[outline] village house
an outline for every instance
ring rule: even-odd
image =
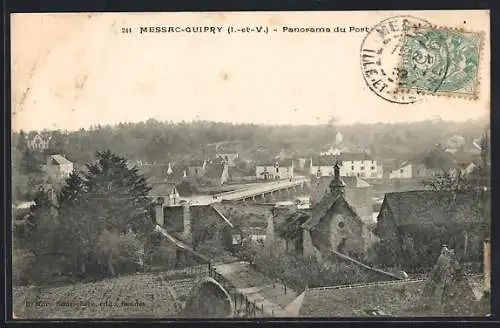
[[[341,177],[346,186],[344,195],[347,202],[355,208],[357,214],[362,218],[364,222],[368,223],[372,222],[373,210],[373,187],[366,181],[360,178],[353,176],[346,176]],[[320,202],[324,197],[330,193],[330,185],[335,176],[324,176],[319,178],[314,177],[311,182],[311,194],[310,201],[312,206]]]
[[[157,201],[161,198],[163,203],[167,206],[177,205],[180,200],[180,196],[175,184],[171,183],[163,183],[150,183],[152,189],[150,190],[149,195]]]
[[[333,166],[339,160],[341,164],[340,172],[341,176],[354,176],[362,178],[383,178],[383,172],[382,163],[378,160],[371,158],[367,153],[363,152],[364,153],[341,153],[337,155],[320,156],[311,158],[310,174],[317,177],[324,176],[330,176],[334,175]]]
[[[438,250],[440,244],[447,244],[454,248],[460,258],[469,261],[480,261],[480,255],[483,240],[489,232],[489,218],[483,205],[483,197],[489,197],[487,193],[420,190],[418,191],[394,192],[386,194],[377,218],[377,225],[374,232],[379,238],[381,242],[391,249],[394,254],[392,258],[396,266],[407,266],[402,269],[415,269],[408,266],[425,266],[432,252]],[[415,255],[411,248],[418,245],[419,251]]]
[[[262,180],[282,180],[293,179],[294,175],[294,168],[292,159],[279,159],[279,160],[257,163],[256,168],[256,178]]]
[[[52,139],[50,135],[43,135],[39,133],[34,134],[36,135],[30,135],[32,136],[27,135],[25,138],[27,143],[28,148],[35,151],[43,151],[48,149],[50,145]]]
[[[53,179],[60,180],[68,178],[70,174],[74,168],[74,164],[62,155],[60,154],[54,154],[56,155],[51,155],[47,157],[47,162],[44,168],[45,172]]]
[[[297,170],[302,171],[306,169],[306,164],[308,161],[308,159],[304,157],[296,157],[298,158],[294,158],[294,168]]]
[[[192,177],[202,177],[205,175],[207,166],[207,160],[194,160],[189,163],[187,167],[187,176]]]
[[[216,158],[220,158],[224,160],[230,168],[236,166],[236,161],[239,157],[239,156],[238,152],[234,150],[233,151],[227,150],[229,151],[220,150],[222,151],[217,151],[216,156]]]
[[[427,176],[425,164],[421,163],[414,162],[408,161],[404,161],[399,164],[396,168],[390,171],[388,178],[391,179],[407,179],[422,178]]]
[[[337,163],[335,167],[334,179],[329,184],[330,192],[326,194],[319,203],[315,204],[310,211],[297,210],[295,205],[285,209],[275,208],[273,216],[268,219],[268,224],[266,242],[268,249],[275,251],[292,251],[301,255],[312,255],[324,259],[328,259],[336,252],[357,258],[362,258],[366,249],[365,236],[365,224],[352,205],[346,200],[345,193],[346,184],[342,180],[340,176],[340,167]]]
[[[227,252],[231,249],[233,240],[232,235],[233,225],[214,205],[181,205],[167,206],[158,201],[155,205],[155,214],[156,224],[167,231],[170,235],[184,243],[195,250],[210,245],[213,251],[221,253]]]
[[[205,173],[204,178],[212,180],[216,185],[222,185],[227,182],[228,182],[230,178],[229,173],[229,164],[223,159],[219,157],[213,160],[210,160],[206,166],[206,170]]]

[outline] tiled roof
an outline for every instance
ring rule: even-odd
[[[372,160],[369,154],[363,152],[361,153],[342,153],[339,155],[335,155],[317,156],[312,158],[312,166],[331,166],[335,165],[336,161],[341,161],[339,162],[348,161],[353,161]]]
[[[309,214],[303,211],[299,211],[285,216],[275,218],[276,225],[275,226],[276,231],[285,239],[292,239],[296,237],[300,234],[302,234],[302,230],[301,226],[310,218]]]
[[[72,164],[72,162],[67,159],[62,155],[58,154],[55,154],[50,156],[53,161],[57,162],[57,164],[62,165]]]
[[[275,160],[262,161],[257,163],[257,166],[275,166],[276,164],[276,162],[278,162],[280,167],[289,167],[293,165],[293,159],[283,159],[279,160],[275,159]]]
[[[223,162],[216,160],[218,161],[214,161],[211,163],[207,164],[206,170],[205,177],[210,178],[220,178],[223,172],[225,164]]]
[[[404,315],[404,309],[412,304],[422,294],[425,282],[421,280],[414,281],[395,281],[348,286],[327,287],[308,289],[299,297],[303,297],[299,310],[298,316],[303,317],[359,317],[374,316],[373,311],[380,311],[386,315]]]
[[[468,193],[439,192],[427,190],[417,190],[413,191],[386,193],[382,207],[388,206],[393,214],[397,225],[426,224],[432,224],[438,222],[444,223],[453,221],[458,222],[472,222],[477,221],[477,214],[474,205],[476,195],[472,193]]]
[[[310,219],[301,226],[306,229],[310,229],[316,226],[326,215],[329,210],[335,206],[342,205],[346,206],[352,213],[354,218],[363,224],[363,222],[356,212],[354,208],[347,202],[343,196],[331,197],[326,196],[317,204],[313,207],[312,212]]]

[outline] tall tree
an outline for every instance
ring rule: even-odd
[[[128,167],[126,159],[116,155],[109,151],[96,152],[97,161],[87,164],[87,172],[82,176],[73,172],[68,179],[66,185],[59,195],[59,209],[61,225],[61,229],[68,237],[65,242],[68,256],[78,268],[81,274],[88,274],[90,266],[105,266],[106,270],[96,270],[101,274],[105,271],[112,275],[117,274],[114,266],[124,242],[121,236],[131,230],[137,232],[138,239],[145,242],[153,227],[150,202],[148,196],[149,189],[144,178],[138,174],[137,169]]]

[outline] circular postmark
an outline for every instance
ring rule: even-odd
[[[362,42],[360,51],[361,67],[362,74],[366,84],[376,95],[392,103],[409,104],[413,103],[417,101],[415,94],[411,94],[398,92],[400,85],[400,80],[404,79],[408,73],[400,67],[403,43],[406,37],[414,31],[416,26],[432,26],[429,22],[423,19],[411,16],[405,15],[403,16],[394,16],[386,19],[375,25],[365,37]]]
[[[475,82],[475,78],[477,74],[479,58],[478,44],[476,39],[468,37],[461,33],[446,29],[440,29],[418,28],[415,34],[411,37],[406,39],[402,56],[402,63],[401,67],[406,69],[408,74],[401,81],[400,86],[404,89],[408,89],[421,90],[433,93],[438,92],[452,92],[460,89],[464,89]]]

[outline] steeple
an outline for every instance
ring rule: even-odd
[[[336,196],[340,193],[343,193],[345,185],[340,176],[340,165],[338,160],[337,160],[334,167],[334,179],[331,181],[330,186],[330,190],[332,194]]]

